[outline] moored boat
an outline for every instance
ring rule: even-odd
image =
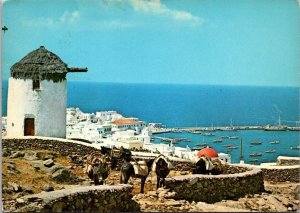
[[[250,142],[251,145],[261,145],[263,143],[259,141],[253,141],[255,142]]]
[[[225,144],[224,147],[229,147],[234,146],[234,144]]]
[[[230,149],[237,149],[239,147],[237,146],[230,146],[226,148]]]
[[[298,149],[299,151],[300,147],[300,146],[294,146],[290,147],[290,149],[297,150]]]
[[[269,143],[274,144],[279,144],[279,143],[278,139],[277,141],[272,141]]]
[[[251,153],[250,155],[251,157],[255,157],[262,156],[262,153]]]
[[[258,162],[258,159],[252,159],[248,162]]]
[[[238,136],[229,136],[229,139],[238,139]]]
[[[274,149],[269,150],[265,151],[265,153],[275,153],[277,151]]]
[[[202,133],[203,136],[214,136],[214,134],[210,133]]]
[[[215,139],[214,141],[215,143],[219,143],[222,142],[222,139]]]

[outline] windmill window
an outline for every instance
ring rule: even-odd
[[[33,80],[33,90],[39,90],[40,88],[40,80]]]

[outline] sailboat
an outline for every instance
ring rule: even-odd
[[[276,126],[272,126],[268,124],[268,125],[264,127],[264,130],[267,131],[285,131],[287,130],[287,126],[282,125],[281,123],[281,119],[280,114],[278,120],[278,125]]]
[[[232,119],[230,119],[230,127],[226,127],[226,131],[236,131],[236,129],[233,125]]]

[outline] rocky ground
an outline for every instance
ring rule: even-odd
[[[58,153],[44,150],[27,150],[14,152],[8,149],[3,150],[2,175],[2,182],[4,211],[15,211],[15,204],[18,198],[28,194],[38,193],[42,191],[52,191],[72,187],[75,185],[91,185],[92,183],[84,173],[84,156],[62,156]],[[156,191],[156,178],[155,174],[150,173],[146,181],[145,190],[145,194],[140,194],[140,179],[130,179],[129,183],[133,185],[133,199],[139,203],[143,212],[155,212],[159,211],[168,212],[192,211],[190,212],[209,211],[221,212],[260,211],[295,211],[300,209],[299,192],[300,183],[271,183],[265,182],[265,187],[266,191],[260,194],[248,195],[238,200],[224,200],[213,204],[209,204],[202,202],[191,202],[184,200],[173,200],[175,193],[161,188]],[[118,184],[120,176],[118,171],[113,171],[106,180],[106,184]],[[169,176],[184,175],[189,174],[189,171],[171,171]]]

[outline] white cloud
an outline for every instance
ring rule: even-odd
[[[65,11],[63,15],[59,18],[59,21],[62,23],[72,23],[76,22],[79,18],[79,11],[75,11],[71,13],[67,11]]]
[[[129,28],[134,27],[137,25],[133,22],[127,22],[119,20],[108,20],[104,21],[99,21],[94,23],[93,26],[94,29],[112,29]]]
[[[156,14],[161,15],[165,15],[175,20],[185,21],[189,21],[195,24],[201,24],[203,20],[199,17],[195,16],[188,12],[171,9],[161,3],[160,0],[130,0],[129,2],[135,11],[140,12]]]
[[[79,19],[80,18],[80,14],[79,11],[72,11],[74,12],[65,11],[58,19],[48,18],[42,17],[34,19],[31,19],[27,17],[23,17],[22,20],[23,25],[31,27],[57,27],[61,26],[65,24],[67,25],[76,23]]]

